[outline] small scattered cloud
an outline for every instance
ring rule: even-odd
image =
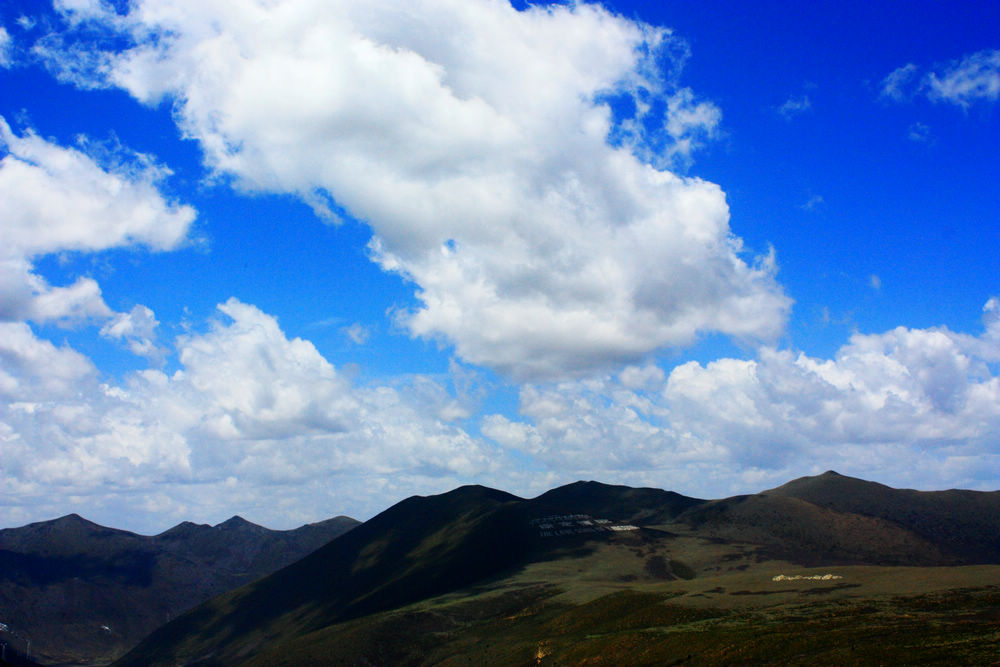
[[[983,50],[948,62],[936,65],[920,76],[920,68],[911,63],[896,69],[882,81],[881,97],[898,102],[909,101],[919,94],[934,102],[943,102],[966,108],[977,102],[996,102],[1000,97],[1000,50]]]
[[[350,340],[356,344],[361,345],[367,342],[371,335],[370,329],[359,323],[354,323],[349,326],[343,328],[342,331]]]
[[[909,100],[912,96],[917,85],[917,73],[918,69],[915,64],[909,63],[896,69],[883,79],[880,95],[883,98],[897,102]]]
[[[710,102],[697,99],[692,90],[688,88],[682,88],[667,99],[667,113],[664,127],[673,141],[658,159],[654,158],[654,154],[646,154],[648,160],[666,165],[663,159],[672,157],[689,158],[694,151],[715,136],[722,117],[721,110]]]
[[[823,197],[820,195],[812,195],[806,202],[799,207],[804,210],[809,211],[813,211],[817,209],[823,205],[824,201]]]
[[[776,109],[779,114],[784,118],[788,120],[805,112],[812,108],[812,103],[808,95],[804,94],[798,97],[792,96]]]
[[[995,102],[1000,96],[1000,50],[984,50],[964,57],[959,61],[953,61],[935,71],[930,72],[925,79],[927,94],[931,100],[948,102],[966,108],[976,101]]]
[[[928,125],[920,122],[915,122],[910,127],[908,131],[908,138],[913,141],[920,142],[924,142],[929,141],[931,137],[930,128]]]
[[[880,277],[876,274],[871,274],[868,281],[871,288],[877,291],[881,289],[882,285],[882,281]]]

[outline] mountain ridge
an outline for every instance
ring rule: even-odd
[[[240,664],[260,655],[259,664],[268,664],[280,655],[267,647],[304,645],[307,637],[338,636],[335,631],[448,596],[468,596],[470,591],[506,590],[525,577],[546,588],[561,580],[568,594],[582,577],[596,577],[601,587],[644,586],[708,576],[715,571],[740,571],[773,561],[807,566],[860,565],[905,566],[950,565],[991,561],[990,536],[947,533],[917,533],[912,526],[886,518],[899,514],[894,505],[914,497],[910,493],[828,472],[756,494],[713,500],[690,498],[668,491],[577,481],[528,499],[487,487],[467,485],[439,495],[409,497],[306,557],[254,583],[214,599],[156,631],[120,661],[121,665],[172,664],[194,661],[204,664]],[[989,492],[922,492],[942,512],[954,503],[977,503],[1000,513],[1000,495]],[[857,493],[855,512],[832,507],[840,492]],[[562,578],[545,583],[526,573],[557,570]]]
[[[95,662],[117,657],[158,626],[203,601],[295,561],[359,523],[344,516],[286,531],[272,531],[236,516],[215,526],[182,522],[158,534],[147,535],[106,527],[73,513],[58,518],[0,530],[0,620],[21,636],[32,638],[32,655],[48,662]]]

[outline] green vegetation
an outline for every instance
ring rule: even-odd
[[[919,595],[825,599],[820,586],[800,591],[800,599],[813,595],[813,600],[746,608],[720,605],[711,609],[684,603],[683,594],[621,591],[576,606],[559,601],[552,587],[536,586],[494,595],[473,595],[461,603],[451,601],[376,615],[319,631],[287,644],[272,647],[249,664],[260,665],[337,664],[554,665],[601,664],[613,665],[848,664],[992,664],[1000,655],[1000,586],[966,588]]]

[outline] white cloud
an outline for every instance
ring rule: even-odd
[[[910,99],[916,86],[916,78],[918,69],[916,65],[909,63],[896,69],[884,78],[882,82],[881,96],[894,101],[902,101]]]
[[[48,141],[29,131],[21,137],[15,134],[4,119],[0,117],[0,147],[7,153],[0,162],[0,193],[5,203],[2,218],[2,230],[5,252],[15,252],[29,258],[61,250],[93,251],[126,245],[141,244],[155,250],[171,250],[182,242],[195,215],[193,208],[165,201],[155,185],[170,172],[151,161],[148,156],[134,155],[130,161],[119,155],[122,161],[101,167],[93,156],[75,148],[67,148]]]
[[[72,496],[93,496],[95,506],[128,495],[143,503],[162,495],[175,514],[209,511],[250,511],[272,525],[289,526],[297,512],[313,512],[308,519],[323,518],[322,512],[354,510],[371,514],[385,500],[364,486],[398,477],[394,487],[427,490],[443,480],[446,486],[493,470],[497,452],[445,420],[456,416],[452,398],[431,380],[417,377],[396,386],[354,386],[331,366],[308,341],[286,338],[275,319],[252,306],[232,299],[219,306],[220,316],[205,332],[181,337],[175,342],[181,369],[169,375],[155,369],[132,373],[122,385],[101,384],[94,366],[81,354],[36,338],[24,323],[0,324],[0,417],[4,464],[1,483],[11,491],[0,504],[0,521],[32,502],[66,511]],[[128,337],[149,326],[153,313],[132,310],[136,317],[112,321],[105,334]],[[162,521],[160,509],[150,507],[142,517],[118,517],[118,522]],[[330,504],[314,508],[317,493]],[[349,500],[339,494],[359,494]]]
[[[482,432],[502,445],[522,450],[546,467],[570,478],[593,475],[605,480],[643,478],[660,486],[708,496],[757,490],[760,485],[831,468],[895,484],[925,486],[929,483],[973,487],[994,481],[1000,472],[1000,458],[991,451],[1000,433],[1000,301],[994,298],[984,307],[985,331],[979,336],[956,333],[946,328],[916,329],[899,328],[880,334],[855,334],[831,360],[763,347],[755,360],[721,359],[703,365],[693,361],[674,368],[665,382],[639,385],[626,376],[523,388],[521,395],[522,422],[494,414],[484,419]]]
[[[350,340],[356,344],[361,345],[367,342],[371,334],[370,329],[359,323],[355,323],[343,328],[343,332]]]
[[[793,117],[801,114],[811,109],[812,105],[810,98],[806,95],[802,95],[797,97],[791,97],[777,108],[778,113],[787,120]]]
[[[397,316],[414,335],[448,340],[463,359],[521,377],[556,377],[641,358],[658,348],[689,344],[701,331],[767,339],[781,333],[790,302],[773,278],[774,262],[748,262],[739,239],[730,234],[725,196],[716,185],[666,172],[656,156],[686,156],[719,122],[719,110],[676,83],[687,47],[667,30],[636,23],[592,5],[534,7],[520,13],[503,2],[445,0],[401,3],[299,2],[293,7],[279,3],[161,2],[135,2],[128,16],[73,11],[73,20],[101,19],[107,29],[128,29],[136,47],[122,53],[79,52],[80,42],[53,38],[37,47],[57,73],[79,85],[115,85],[150,105],[169,98],[183,133],[199,141],[210,167],[245,189],[297,193],[322,213],[330,198],[374,229],[370,256],[384,269],[402,274],[417,284],[418,309]],[[617,95],[632,99],[637,112],[616,125],[606,100]]]
[[[896,69],[883,80],[881,96],[896,101],[907,101],[917,94],[925,95],[929,99],[936,102],[946,102],[965,108],[978,101],[995,102],[1000,96],[1000,50],[983,50],[937,66],[920,77],[918,67],[912,63]]]
[[[170,250],[182,243],[195,216],[194,209],[165,200],[156,185],[168,172],[145,155],[108,156],[110,163],[103,166],[85,150],[60,146],[29,131],[19,137],[0,116],[0,150],[6,152],[0,160],[0,201],[4,202],[0,215],[0,320],[74,320],[109,317],[112,313],[104,302],[98,284],[90,277],[81,277],[69,286],[52,286],[34,271],[33,261],[41,256],[62,251],[94,252],[110,248],[143,245],[155,250]]]
[[[58,348],[49,342],[36,338],[27,324],[19,322],[0,322],[0,358],[3,362],[0,366],[0,393],[5,403],[29,404],[48,399],[57,399],[76,396],[78,391],[96,378],[96,370],[87,358],[67,347]]]
[[[931,72],[926,76],[924,84],[929,98],[936,101],[943,101],[966,107],[979,100],[994,102],[1000,97],[1000,50],[984,50],[964,57],[960,60],[949,63],[935,72]]]
[[[11,58],[12,40],[7,30],[2,26],[0,26],[0,67],[6,68],[11,66]]]
[[[637,366],[628,366],[619,373],[619,381],[625,387],[633,390],[645,388],[653,386],[661,385],[665,377],[664,372],[657,366],[651,365],[641,367]]]
[[[56,287],[49,285],[45,279],[35,273],[32,263],[21,257],[3,257],[0,249],[0,321],[31,320],[38,322],[75,322],[105,318],[113,314],[104,301],[99,285],[91,278],[81,277],[68,286]]]
[[[146,357],[155,361],[163,360],[165,351],[156,344],[156,329],[159,324],[153,311],[142,304],[133,307],[129,313],[118,313],[100,329],[100,334],[106,338],[123,340],[130,351],[137,355]]]

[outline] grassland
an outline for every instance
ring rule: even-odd
[[[395,610],[331,626],[263,651],[251,665],[337,664],[367,665],[569,665],[884,664],[1000,664],[1000,566],[928,567],[853,566],[805,568],[786,562],[762,559],[752,546],[719,543],[695,537],[658,537],[653,533],[594,545],[593,549],[530,565],[513,576]],[[773,581],[775,575],[836,575],[838,579]],[[694,578],[679,578],[673,570],[688,570]]]

